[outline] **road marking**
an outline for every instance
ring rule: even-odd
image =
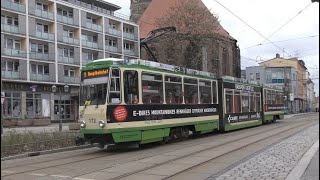
[[[49,176],[55,177],[68,178],[70,178],[70,176],[56,175],[51,175]]]
[[[31,175],[40,176],[47,176],[47,174],[42,174],[30,173]]]
[[[81,178],[74,178],[72,179],[81,180],[95,180],[93,179]]]

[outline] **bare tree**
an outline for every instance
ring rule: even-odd
[[[172,26],[176,27],[177,31],[176,33],[172,33],[161,38],[151,45],[152,48],[155,52],[157,58],[160,62],[172,64],[189,68],[201,70],[202,68],[202,48],[204,43],[208,44],[208,38],[210,38],[209,41],[213,41],[217,35],[217,31],[219,31],[220,25],[217,17],[210,12],[204,5],[201,1],[189,0],[180,1],[168,10],[165,16],[157,20],[157,25],[161,28],[165,27]]]

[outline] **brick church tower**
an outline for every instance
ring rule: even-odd
[[[208,47],[208,71],[211,72],[216,73],[218,77],[224,76],[225,75],[237,77],[241,78],[240,50],[237,44],[237,40],[230,36],[228,32],[218,23],[219,28],[216,33],[219,35],[219,39],[213,39],[217,41],[213,44],[213,40],[208,39],[208,42],[202,45]],[[185,0],[131,0],[131,15],[130,19],[139,25],[140,33],[140,38],[145,38],[151,30],[160,28],[156,26],[157,20],[167,15],[167,11],[172,7],[177,6],[180,2]],[[204,3],[200,0],[190,0],[203,8],[207,8]],[[147,57],[142,50],[141,58],[147,59]],[[212,16],[208,16],[208,18],[214,18],[212,14]],[[158,58],[164,60],[164,57],[160,57]],[[208,24],[209,27],[212,24]]]

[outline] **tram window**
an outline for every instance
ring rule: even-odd
[[[250,97],[249,95],[250,101],[250,112],[255,112],[256,110],[255,97],[255,93],[250,93]]]
[[[257,112],[261,111],[261,107],[260,109],[261,105],[261,94],[260,93],[256,93],[256,97],[255,95],[256,101],[256,108]]]
[[[241,96],[240,91],[234,91],[234,112],[236,113],[240,113],[241,111]]]
[[[139,101],[138,81],[138,75],[137,71],[127,70],[123,72],[124,85],[124,89],[123,87],[124,93],[124,99],[126,104],[137,104]]]
[[[211,103],[211,85],[210,81],[199,80],[199,84],[200,96],[200,103],[203,104],[207,103]]]
[[[276,104],[276,91],[271,91],[272,93],[272,98],[271,96],[272,104]]]
[[[182,95],[182,78],[180,77],[170,76],[166,76],[165,79],[165,91],[166,103],[169,104],[181,103],[183,102]]]
[[[279,101],[280,104],[284,104],[284,97],[283,99],[284,94],[281,92],[279,92],[279,99],[280,103]]]
[[[267,98],[267,102],[266,100],[267,104],[272,104],[272,94],[270,90],[267,90],[266,92]]]
[[[155,74],[143,72],[142,75],[142,87],[143,87],[142,91],[143,103],[147,104],[151,104],[157,103],[155,104],[163,103],[163,88],[162,75],[160,74]]]
[[[217,82],[216,81],[212,81],[212,89],[213,103],[214,104],[218,103],[217,100]]]
[[[226,106],[226,113],[233,113],[233,103],[234,105],[233,101],[234,103],[233,98],[233,91],[231,90],[227,90],[226,93],[226,101],[225,99],[226,103],[225,102]]]
[[[185,103],[188,104],[198,104],[198,84],[196,79],[184,78],[184,91]]]
[[[113,104],[117,104],[121,103],[120,94],[121,96],[120,91],[120,78],[119,69],[112,69],[112,75],[110,81],[111,81],[109,95],[109,103]]]
[[[242,93],[242,98],[241,96],[242,100],[242,112],[249,112],[249,94],[247,93]]]

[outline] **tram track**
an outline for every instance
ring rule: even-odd
[[[269,130],[264,131],[257,133],[253,135],[252,134],[247,136],[243,137],[227,142],[213,146],[200,150],[190,153],[180,156],[176,158],[171,159],[160,163],[155,164],[149,167],[144,168],[127,173],[111,178],[111,180],[115,180],[125,178],[138,173],[155,168],[166,164],[171,163],[175,161],[180,160],[187,157],[206,151],[211,150],[215,148],[233,143],[239,140],[243,140],[245,138],[249,138],[255,135],[258,135],[271,130],[269,129]],[[271,135],[274,136],[276,136],[284,132],[286,132],[296,128],[300,126],[306,125],[308,126],[301,129],[304,129],[311,126],[312,126],[317,123],[312,123],[312,125],[308,125],[308,123],[299,123],[299,124],[292,127],[283,131],[281,131],[278,133]],[[78,175],[71,178],[78,178],[87,174],[88,174],[100,171],[106,169],[105,167],[96,170],[81,174]],[[245,146],[246,147],[259,141],[262,139],[266,138],[267,137],[263,137],[256,141]],[[271,129],[272,130],[279,129],[280,129],[288,125],[285,125]],[[205,162],[207,163],[217,158],[213,158]],[[201,163],[201,164],[193,167],[197,167],[202,165],[206,163]],[[185,170],[187,171],[190,170],[189,168]],[[271,136],[267,136],[270,137],[272,137]],[[240,147],[243,148],[245,147]]]
[[[268,128],[263,131],[259,131],[256,133],[249,133],[249,135],[234,139],[230,141],[223,143],[218,144],[214,146],[210,146],[210,147],[181,156],[161,163],[156,164],[153,166],[127,173],[114,178],[112,179],[119,179],[150,169],[169,163],[185,158],[189,156],[209,150],[225,145],[232,143],[245,138],[249,138],[256,135],[266,133],[266,132],[282,128],[289,125],[287,124],[283,124],[283,125],[275,127],[276,128]],[[43,170],[49,168],[57,167],[65,165],[69,165],[74,163],[78,163],[85,162],[91,160],[98,159],[111,156],[119,153],[110,153],[107,155],[101,155],[92,157],[86,157],[82,159],[68,162],[66,163],[58,163],[55,165],[47,166],[39,168],[36,168],[28,170],[12,173],[3,176],[1,177],[5,177],[19,174],[28,173],[35,171]],[[78,177],[95,172],[111,167],[104,167],[102,168],[97,169],[87,172],[83,173],[73,177],[74,178]],[[61,159],[66,160],[65,158],[59,158],[57,159],[40,162],[40,163],[44,163],[53,162],[61,160]],[[289,129],[293,129],[299,126],[306,124],[307,123],[299,123],[298,121],[298,124],[291,128]],[[82,154],[70,157],[67,158],[68,159],[72,159],[72,158],[84,155]],[[2,171],[9,170],[14,167],[10,167],[2,169]],[[28,165],[39,164],[39,162],[35,162],[37,163],[32,163],[26,164]],[[151,156],[148,156],[137,160],[145,159],[143,158],[148,158]],[[99,151],[95,153],[98,153],[106,150],[99,150]],[[25,164],[20,165],[22,166],[26,166],[27,165]],[[113,167],[113,165],[110,166]],[[235,131],[238,132],[240,131]],[[175,151],[177,150],[172,150]],[[167,153],[169,152],[164,152]]]

